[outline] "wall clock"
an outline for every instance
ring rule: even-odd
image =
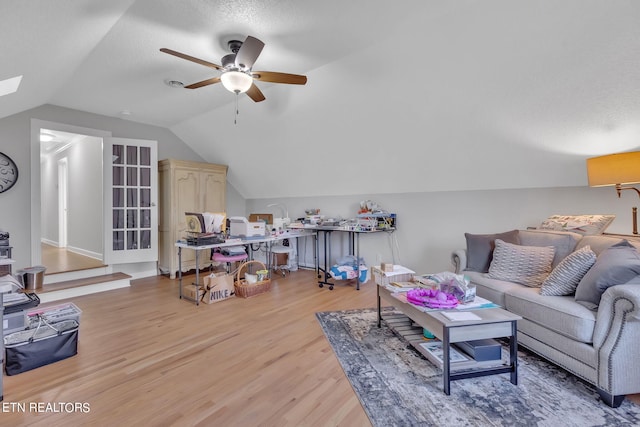
[[[16,182],[18,178],[18,169],[16,165],[12,159],[8,156],[0,152],[0,194],[10,189]]]

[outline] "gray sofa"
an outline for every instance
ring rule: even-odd
[[[590,308],[577,301],[575,295],[557,296],[541,295],[541,288],[492,278],[489,272],[469,270],[469,236],[467,249],[454,250],[452,260],[456,273],[468,276],[477,288],[477,295],[495,302],[507,310],[522,316],[522,320],[518,322],[518,339],[520,344],[566,370],[594,385],[603,401],[611,407],[619,407],[627,394],[640,393],[640,275],[623,284],[609,287],[604,292],[596,309]],[[544,247],[553,246],[552,269],[571,253],[587,246],[598,256],[609,247],[622,241],[622,237],[611,235],[599,235],[583,236],[578,233],[535,230],[514,230],[519,245]],[[640,240],[625,237],[635,248],[640,248]]]

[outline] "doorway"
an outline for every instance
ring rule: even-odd
[[[31,265],[42,265],[53,268],[53,261],[43,259],[43,244],[47,243],[60,250],[60,215],[58,189],[58,160],[66,157],[66,198],[67,204],[66,251],[102,262],[107,274],[116,265],[125,272],[131,272],[139,277],[146,277],[157,273],[157,250],[158,244],[157,141],[120,138],[111,138],[111,132],[31,119]],[[68,279],[59,276],[48,279],[45,275],[45,284]],[[74,279],[95,276],[94,271],[89,270],[81,276],[75,275]],[[49,142],[55,143],[46,145],[41,140],[41,134],[48,134]]]
[[[102,155],[103,138],[77,133],[67,132],[49,128],[40,128],[41,227],[40,231],[41,245],[41,265],[46,267],[46,275],[104,267],[102,234],[103,192]]]

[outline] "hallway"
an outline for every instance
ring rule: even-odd
[[[60,248],[43,243],[41,244],[42,258],[42,265],[46,267],[45,275],[52,274],[90,269],[104,267],[104,265],[101,260],[81,255],[70,251],[65,248]]]

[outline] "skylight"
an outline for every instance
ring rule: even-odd
[[[0,81],[0,96],[7,95],[16,92],[20,84],[22,77],[22,75],[19,76],[3,80]]]

